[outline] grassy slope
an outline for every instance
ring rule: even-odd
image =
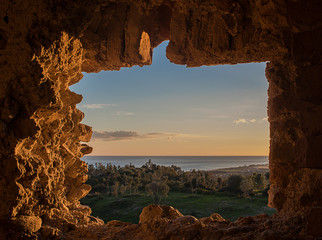
[[[227,195],[227,193],[218,193],[211,195],[192,194],[184,193],[170,193],[168,197],[160,204],[166,204],[178,209],[183,215],[192,215],[198,218],[210,216],[212,213],[216,212],[223,216],[226,219],[235,220],[241,216],[246,216],[262,214],[262,213],[273,214],[276,210],[267,207],[267,197],[240,198]],[[144,207],[153,203],[152,198],[142,194],[130,195],[126,196],[116,197],[105,196],[103,193],[102,195],[89,198],[89,196],[81,200],[82,204],[90,206],[93,212],[92,216],[98,216],[106,222],[112,220],[119,220],[128,222],[137,223],[141,212]]]

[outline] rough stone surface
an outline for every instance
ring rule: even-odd
[[[322,62],[321,58],[322,22],[322,5],[319,0],[229,0],[225,1],[177,0],[140,0],[48,1],[3,0],[0,4],[0,67],[1,71],[0,92],[0,165],[2,172],[0,179],[0,235],[2,239],[151,239],[282,239],[319,237],[317,216],[311,211],[321,208],[322,134]],[[79,159],[90,152],[92,148],[83,143],[90,140],[92,132],[91,127],[81,124],[84,114],[75,107],[83,97],[70,91],[69,86],[78,82],[82,77],[82,71],[95,72],[152,63],[152,49],[164,40],[170,40],[167,50],[167,56],[172,62],[189,66],[269,61],[266,71],[269,87],[268,113],[270,124],[270,154],[271,186],[269,204],[278,210],[278,215],[273,217],[259,216],[230,223],[216,216],[198,220],[191,216],[182,216],[173,209],[162,206],[155,206],[143,212],[141,223],[137,225],[111,221],[107,226],[100,220],[90,216],[91,209],[80,205],[79,200],[91,190],[87,184],[87,165]]]
[[[65,235],[64,238],[69,239],[87,239],[122,240],[128,239],[139,240],[143,239],[152,240],[180,240],[184,239],[188,240],[203,239],[211,240],[250,239],[263,239],[267,240],[272,239],[314,239],[307,236],[303,217],[299,216],[295,216],[288,218],[282,218],[278,216],[270,217],[266,215],[261,215],[253,217],[241,217],[233,223],[222,218],[219,214],[213,214],[214,220],[206,223],[201,219],[197,219],[191,216],[179,216],[175,213],[175,219],[172,212],[174,209],[170,211],[162,211],[160,215],[160,209],[165,209],[165,206],[152,205],[145,208],[140,217],[145,214],[145,219],[147,220],[146,210],[150,217],[149,221],[141,222],[137,224],[122,223],[117,221],[112,221],[103,226],[87,228],[88,227],[80,228]]]
[[[322,97],[315,92],[318,87],[317,79],[317,71],[322,74],[320,64],[317,66],[302,66],[291,60],[280,63],[269,63],[266,70],[266,75],[269,82],[269,91],[268,112],[271,129],[270,135],[271,139],[270,144],[270,166],[271,174],[270,178],[271,186],[269,204],[282,212],[292,212],[303,211],[315,205],[320,206],[322,199],[321,185],[322,181],[322,177],[321,162],[318,148],[314,144],[320,136],[322,128],[321,122],[322,112],[321,103]],[[304,76],[309,78],[304,80]]]
[[[155,219],[160,219],[164,218],[172,220],[179,218],[183,216],[179,211],[170,206],[162,205],[149,205],[143,209],[141,214],[139,223],[145,223]]]

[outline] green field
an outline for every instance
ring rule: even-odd
[[[270,215],[275,213],[275,209],[267,208],[267,197],[259,196],[249,198],[245,198],[232,196],[225,192],[219,192],[210,195],[181,193],[170,193],[169,195],[161,204],[169,205],[178,209],[183,215],[192,215],[198,218],[210,216],[214,212],[218,213],[226,219],[235,220],[241,216],[250,216],[265,213]],[[90,206],[93,212],[92,215],[100,218],[106,222],[112,220],[119,220],[134,223],[138,223],[140,214],[143,208],[148,205],[153,203],[152,198],[143,194],[135,194],[116,197],[108,196],[104,194],[92,197],[87,197],[81,200],[82,204]]]

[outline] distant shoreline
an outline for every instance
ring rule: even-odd
[[[221,169],[226,168],[233,168],[245,165],[264,164],[268,163],[268,156],[95,156],[86,156],[81,159],[90,164],[100,163],[105,165],[110,164],[121,167],[126,165],[131,164],[137,167],[140,167],[150,160],[155,164],[163,166],[169,166],[174,165],[179,167],[185,171],[189,171],[193,169],[198,170],[204,171]]]
[[[254,173],[259,173],[264,174],[268,172],[269,172],[269,164],[267,163],[265,164],[258,164],[246,165],[237,167],[233,167],[223,168],[211,170],[207,170],[207,172],[215,176],[216,177],[227,177],[233,174],[240,175],[251,175]]]

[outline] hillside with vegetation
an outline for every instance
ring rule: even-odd
[[[89,179],[87,183],[91,185],[92,189],[88,196],[82,200],[82,203],[91,207],[94,215],[99,217],[106,221],[113,220],[113,219],[132,222],[137,222],[139,214],[144,206],[154,203],[170,205],[179,209],[182,213],[199,217],[209,216],[214,212],[218,212],[225,217],[233,220],[240,216],[253,215],[263,213],[271,214],[275,211],[267,207],[267,192],[269,185],[269,172],[261,171],[259,173],[247,171],[247,174],[238,174],[235,168],[230,175],[228,170],[212,171],[202,171],[198,170],[184,171],[178,166],[162,166],[154,164],[150,160],[141,167],[136,167],[130,164],[122,167],[109,164],[105,165],[101,164],[89,165]]]

